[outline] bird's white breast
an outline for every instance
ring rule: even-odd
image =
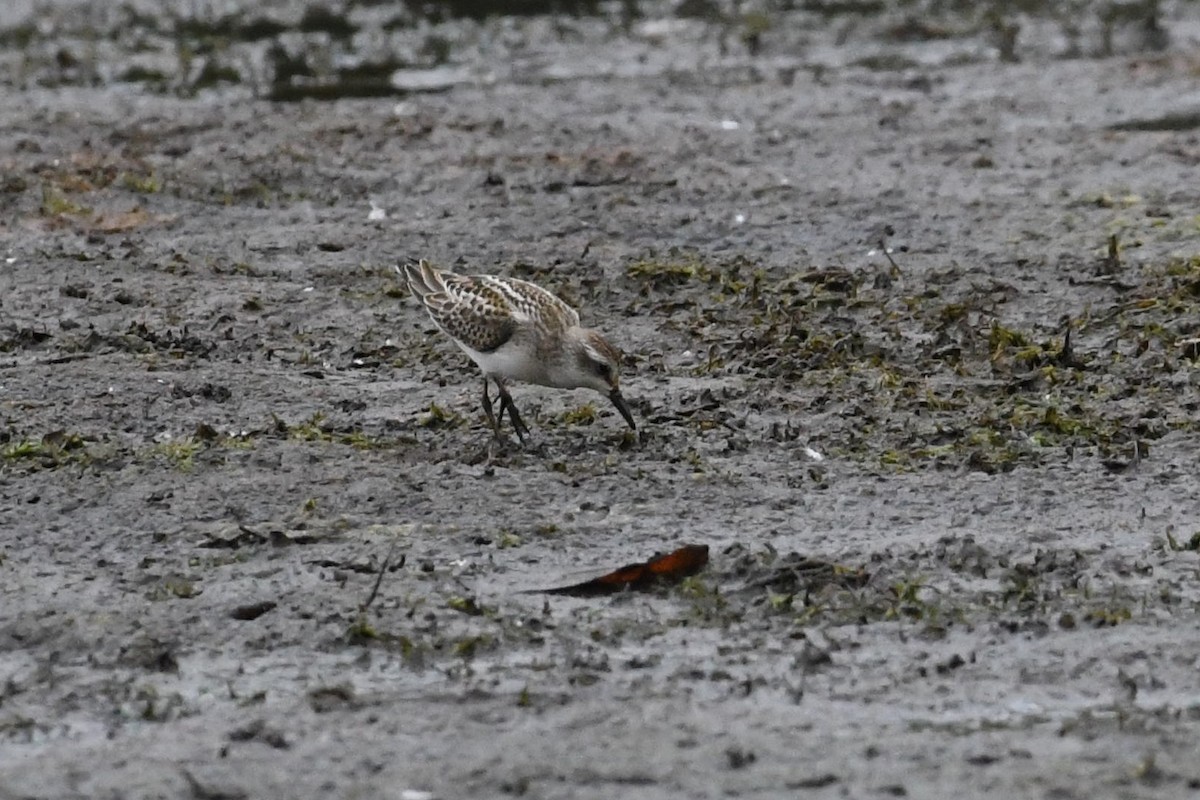
[[[458,344],[485,374],[522,382],[550,385],[547,379],[545,367],[533,353],[512,344],[506,344],[486,354],[472,349],[459,342]]]

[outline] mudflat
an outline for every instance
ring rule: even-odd
[[[472,4],[124,3],[13,2],[0,20],[0,798],[919,797],[1192,797],[1200,786],[1200,583],[1200,180],[1200,13],[1192,3],[990,3],[580,3],[480,15]],[[626,352],[622,389],[640,426],[633,436],[602,395],[514,386],[532,440],[493,444],[480,407],[480,374],[408,297],[392,266],[419,257],[453,270],[519,276],[559,293]],[[598,598],[539,594],[689,544],[709,546],[708,568],[678,583]]]

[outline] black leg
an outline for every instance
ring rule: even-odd
[[[504,383],[497,379],[496,383],[500,393],[501,413],[501,419],[506,408],[515,431],[519,439],[524,443],[525,437],[529,435],[529,430],[522,420],[512,399]]]
[[[488,378],[485,376],[483,384],[483,390],[482,403],[485,413],[496,439],[500,439],[501,436],[499,424],[493,410],[493,405],[488,392]],[[501,415],[503,415],[504,406],[502,402]]]

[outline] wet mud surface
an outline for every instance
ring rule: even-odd
[[[0,798],[55,797],[1187,797],[1200,788],[1199,558],[1200,154],[1200,18],[1190,3],[1082,5],[1068,17],[1029,4],[797,4],[734,12],[718,5],[586,5],[573,14],[473,18],[458,7],[257,5],[254,13],[16,3],[4,14],[0,134]],[[533,439],[490,451],[475,368],[433,329],[391,270],[404,258],[535,280],[568,300],[627,352],[622,389],[642,427],[634,438],[602,396],[519,386],[513,392]],[[678,585],[596,599],[536,594],[690,543],[709,545],[709,567]]]

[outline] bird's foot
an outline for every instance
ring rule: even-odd
[[[507,410],[513,429],[521,443],[525,444],[530,432],[528,426],[524,423],[511,398],[506,396],[502,398],[502,404],[500,418],[502,419],[505,411]]]

